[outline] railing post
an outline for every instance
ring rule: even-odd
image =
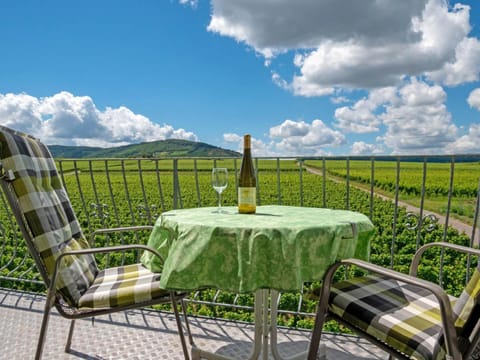
[[[277,158],[276,161],[276,166],[277,184],[278,202],[279,205],[283,204],[282,203],[281,186],[280,167],[280,158]]]
[[[370,199],[369,214],[370,219],[373,219],[374,198],[375,194],[375,159],[373,156],[371,159],[371,164],[370,183]]]
[[[322,205],[325,209],[327,206],[326,197],[327,199],[326,191],[326,159],[324,156],[322,159],[322,197],[323,203]]]
[[[303,206],[304,201],[303,200],[303,172],[304,160],[302,159],[300,159],[298,163],[299,163],[299,184],[300,206]]]
[[[346,192],[345,205],[345,209],[349,210],[350,208],[350,159],[348,156],[346,159]]]
[[[178,159],[173,159],[173,209],[177,209],[178,208],[179,188],[178,169]]]
[[[395,183],[394,206],[394,210],[392,228],[391,252],[391,261],[390,266],[393,270],[394,265],[394,261],[395,245],[397,233],[397,225],[399,209],[398,208],[399,204],[399,200],[400,166],[400,159],[401,158],[397,157],[396,162],[396,176]]]

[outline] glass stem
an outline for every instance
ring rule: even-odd
[[[221,191],[218,195],[218,207],[220,210],[221,206]]]

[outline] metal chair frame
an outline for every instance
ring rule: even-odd
[[[346,259],[336,263],[329,268],[324,276],[323,283],[320,294],[320,300],[317,309],[316,316],[308,357],[309,360],[315,360],[318,352],[323,325],[327,318],[332,318],[384,350],[390,354],[390,358],[394,357],[400,359],[411,359],[401,352],[387,344],[373,337],[329,311],[329,298],[334,276],[339,267],[354,265],[358,267],[377,274],[387,276],[393,279],[418,286],[429,290],[437,299],[440,312],[445,341],[446,352],[447,352],[446,358],[454,360],[468,359],[474,350],[480,338],[480,318],[478,321],[470,345],[461,353],[459,349],[459,345],[455,328],[452,308],[447,293],[438,285],[416,277],[419,264],[423,255],[426,250],[435,247],[447,248],[471,255],[480,256],[480,250],[445,242],[438,242],[425,244],[417,250],[411,263],[409,275],[404,274],[357,259]]]
[[[5,172],[0,177],[0,185],[5,195],[22,234],[25,238],[27,247],[47,288],[46,300],[40,333],[35,356],[36,360],[41,359],[45,342],[51,309],[55,306],[58,312],[64,317],[71,320],[69,332],[64,352],[70,352],[75,323],[76,319],[91,317],[137,308],[170,302],[172,306],[177,325],[183,351],[185,359],[189,359],[188,351],[177,304],[181,305],[190,344],[194,345],[187,316],[185,304],[183,300],[187,295],[186,293],[170,292],[170,297],[137,303],[126,306],[120,306],[97,309],[79,309],[71,306],[64,301],[56,289],[56,280],[60,262],[63,257],[69,255],[94,254],[102,253],[121,252],[137,249],[151,252],[163,260],[162,256],[156,250],[142,244],[93,248],[64,252],[56,259],[54,272],[50,278],[43,262],[33,244],[32,240],[33,236],[26,225],[26,220],[18,205],[17,198],[11,185],[9,174]],[[90,246],[96,235],[108,233],[151,230],[153,226],[133,226],[131,227],[123,227],[103,229],[98,229],[90,235]],[[3,170],[0,163],[0,171]]]

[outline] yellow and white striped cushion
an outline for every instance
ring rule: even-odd
[[[133,264],[104,270],[99,273],[91,286],[84,295],[79,299],[79,308],[105,308],[117,306],[126,306],[151,300],[158,299],[169,296],[169,292],[160,288],[159,283],[161,274],[157,273],[153,273],[140,264]]]

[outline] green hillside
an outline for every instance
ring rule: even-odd
[[[171,157],[237,157],[241,155],[237,152],[224,149],[204,143],[177,139],[170,139],[155,141],[110,148],[51,145],[48,146],[54,158],[147,158],[156,157],[160,158]]]

